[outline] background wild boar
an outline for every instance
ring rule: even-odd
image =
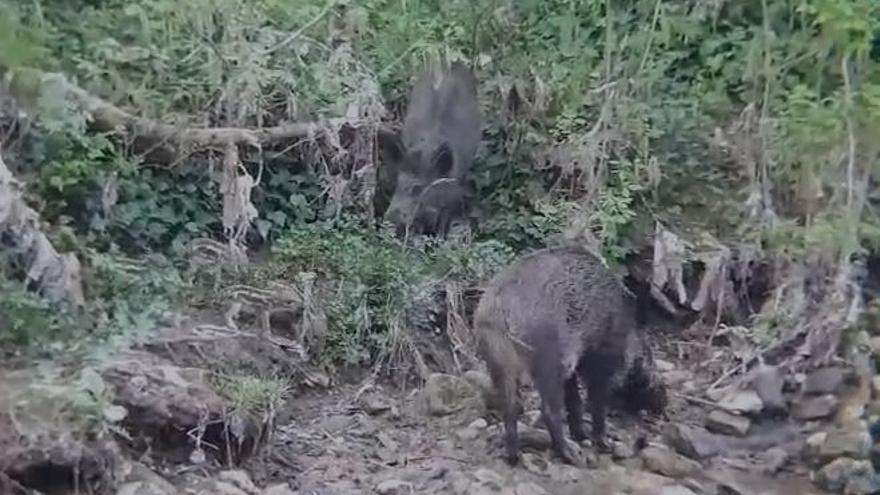
[[[421,75],[412,89],[402,132],[402,139],[390,133],[381,133],[378,138],[385,171],[381,174],[387,182],[393,175],[394,191],[384,217],[395,226],[400,235],[408,230],[414,233],[445,236],[451,222],[466,215],[471,196],[469,180],[471,165],[480,141],[480,121],[475,76],[464,64],[456,62],[444,70],[434,67]]]
[[[598,449],[605,449],[605,422],[606,406],[613,386],[627,395],[626,400],[635,409],[648,409],[659,413],[666,405],[665,387],[650,376],[650,354],[642,353],[629,360],[626,352],[643,351],[643,341],[636,333],[635,300],[625,289],[621,280],[585,249],[578,247],[558,247],[541,250],[521,258],[492,279],[480,300],[474,316],[474,328],[479,344],[479,352],[487,364],[501,407],[505,433],[504,440],[507,461],[514,465],[519,459],[517,421],[519,402],[519,387],[522,377],[530,378],[542,398],[541,412],[551,436],[554,451],[568,463],[575,462],[565,446],[562,422],[563,405],[566,411],[571,435],[577,441],[585,439],[578,376],[586,383],[592,419],[592,438]]]

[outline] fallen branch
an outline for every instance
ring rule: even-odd
[[[81,265],[73,253],[59,254],[41,228],[38,213],[27,205],[22,198],[22,185],[11,173],[0,155],[0,233],[5,240],[4,244],[11,248],[11,252],[20,257],[27,268],[27,278],[29,283],[35,283],[42,293],[55,302],[66,301],[75,306],[82,306],[84,302],[81,279]]]
[[[18,99],[33,104],[50,84],[53,91],[59,91],[78,108],[91,116],[93,129],[104,132],[119,132],[132,138],[138,151],[149,153],[151,159],[161,163],[172,164],[182,156],[207,148],[218,148],[224,151],[229,144],[252,146],[259,148],[278,143],[301,139],[312,139],[325,129],[338,129],[345,125],[356,127],[369,122],[357,122],[344,117],[317,122],[301,122],[263,128],[216,127],[206,128],[169,124],[135,115],[101,98],[90,94],[67,79],[62,73],[46,73],[30,67],[15,70],[7,79],[8,92]]]

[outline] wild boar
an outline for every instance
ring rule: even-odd
[[[485,289],[474,315],[474,331],[478,340],[478,351],[487,365],[502,411],[504,430],[505,459],[512,465],[519,461],[517,422],[519,406],[519,388],[522,378],[529,378],[540,394],[542,416],[550,434],[554,451],[567,463],[574,463],[573,455],[567,450],[563,435],[562,414],[564,405],[572,438],[578,441],[585,439],[578,377],[586,383],[592,419],[592,440],[598,449],[607,450],[605,439],[606,407],[613,387],[624,392],[626,403],[660,413],[666,402],[665,388],[650,375],[650,354],[629,359],[626,351],[639,350],[641,340],[635,323],[636,302],[620,280],[595,256],[581,247],[568,246],[544,249],[521,258],[494,277]]]
[[[394,191],[383,217],[394,225],[399,235],[409,232],[431,235],[445,236],[451,223],[466,216],[471,197],[470,169],[480,141],[480,117],[477,99],[476,77],[464,64],[456,62],[444,70],[434,66],[419,77],[411,92],[401,138],[393,134],[385,133],[378,135],[386,182],[393,175]]]

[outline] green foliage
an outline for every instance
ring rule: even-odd
[[[328,314],[330,329],[327,360],[350,365],[366,364],[387,350],[394,337],[393,332],[405,309],[416,293],[430,283],[449,277],[472,282],[483,280],[510,261],[513,251],[498,241],[479,242],[465,247],[426,244],[420,247],[405,247],[387,231],[366,231],[353,220],[344,220],[337,223],[327,221],[294,226],[279,239],[274,249],[275,261],[293,271],[311,270],[338,282],[324,304]]]
[[[17,348],[41,348],[64,336],[70,336],[70,329],[74,326],[74,321],[62,308],[54,307],[48,301],[33,293],[26,290],[22,284],[0,278],[0,348],[7,352]]]
[[[611,262],[624,258],[633,221],[659,216],[671,223],[696,223],[719,238],[761,239],[774,251],[798,258],[816,251],[842,255],[880,242],[875,198],[862,209],[858,189],[880,171],[878,69],[870,57],[880,6],[875,0],[747,0],[743,2],[564,0],[365,0],[361,2],[206,0],[182,3],[174,0],[71,2],[40,0],[2,6],[0,48],[22,46],[32,51],[1,50],[23,63],[43,58],[73,76],[86,88],[142,115],[181,125],[231,125],[257,127],[347,113],[377,103],[377,82],[388,102],[400,102],[414,74],[428,58],[446,57],[474,61],[481,84],[485,146],[474,167],[483,217],[473,245],[464,248],[437,242],[406,248],[384,231],[376,232],[364,222],[327,220],[337,213],[327,181],[351,178],[325,151],[290,142],[284,161],[268,162],[253,198],[260,215],[251,238],[278,239],[274,255],[287,270],[314,269],[338,283],[329,303],[332,359],[362,364],[385,347],[407,302],[430,281],[449,276],[472,281],[485,278],[514,254],[544,245],[575,223],[584,224],[598,239]],[[188,158],[169,171],[130,159],[116,141],[86,133],[84,117],[69,112],[63,100],[47,98],[32,185],[47,220],[69,217],[85,245],[105,250],[115,243],[125,252],[178,252],[192,237],[219,233],[220,203],[217,186],[201,158]],[[108,315],[145,315],[131,308],[167,299],[163,280],[108,305]],[[755,191],[770,191],[776,223],[750,217],[748,196]],[[102,207],[102,193],[112,181],[119,200],[108,212]],[[512,103],[506,90],[515,81],[520,99]],[[111,290],[97,289],[101,301],[116,301]],[[364,213],[342,200],[345,215]],[[715,136],[728,146],[719,154]]]
[[[44,33],[37,29],[26,25],[21,22],[20,13],[8,0],[2,0],[0,4],[0,66],[13,67],[24,65],[38,65],[48,53],[44,46]]]
[[[234,411],[262,418],[272,418],[289,397],[291,393],[290,384],[285,380],[274,378],[261,378],[250,376],[229,376],[221,375],[215,377],[213,381],[217,391],[228,400]]]

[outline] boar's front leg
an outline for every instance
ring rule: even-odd
[[[606,411],[609,398],[610,380],[613,369],[608,360],[594,356],[585,357],[580,369],[581,375],[587,385],[588,396],[592,425],[592,439],[596,449],[601,452],[607,452],[611,450],[606,439]]]

